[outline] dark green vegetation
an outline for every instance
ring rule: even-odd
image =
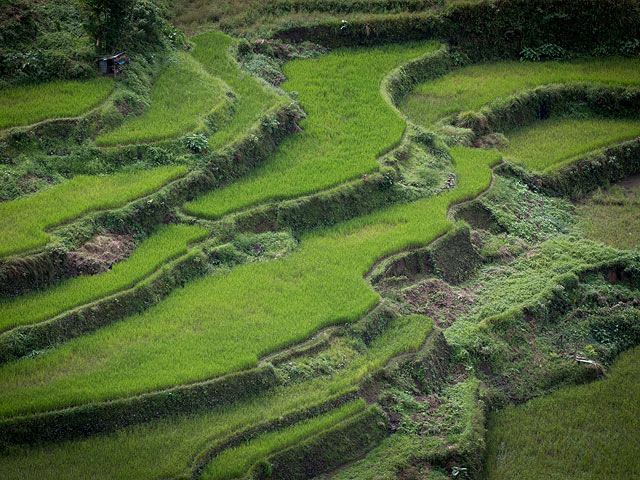
[[[51,46],[58,31],[72,32],[78,44],[68,42],[68,58],[75,58],[79,44],[93,53],[126,48],[132,59],[104,100],[71,118],[59,118],[53,106],[39,123],[4,128],[0,138],[0,212],[10,213],[0,228],[0,476],[4,478],[266,479],[339,478],[438,479],[479,478],[484,468],[487,416],[508,415],[527,421],[514,406],[604,377],[618,355],[640,343],[640,257],[636,245],[637,203],[633,177],[640,172],[638,38],[640,12],[637,0],[499,0],[466,2],[303,0],[172,2],[178,21],[196,35],[189,40],[169,24],[161,2],[150,0],[92,0],[88,10],[66,0],[9,1],[0,8],[0,38],[8,38],[9,55]],[[538,447],[527,460],[509,457],[508,470],[517,459],[538,465],[537,478],[552,476],[562,467],[538,459],[554,447],[542,435],[532,438],[496,424],[490,435]],[[0,62],[0,78],[11,88],[52,89],[41,81],[77,77],[67,71],[54,74]],[[614,416],[603,415],[598,426],[603,440]],[[89,79],[95,65],[87,52],[82,76]],[[211,25],[242,36],[235,40]],[[545,428],[554,431],[562,412]]]
[[[586,385],[564,389],[549,396],[531,401],[520,407],[510,407],[492,417],[488,425],[489,429],[487,450],[488,458],[484,478],[491,479],[521,478],[526,479],[565,479],[570,471],[570,476],[588,479],[612,478],[629,479],[635,477],[640,446],[634,440],[640,427],[639,419],[640,375],[640,348],[636,348],[622,354],[611,368],[608,378]]]

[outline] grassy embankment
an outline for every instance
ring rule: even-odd
[[[313,435],[323,431],[353,415],[364,410],[366,405],[364,400],[358,400],[349,403],[324,415],[312,418],[280,431],[263,434],[244,444],[224,451],[208,464],[202,475],[202,480],[224,480],[238,478],[247,473],[258,461],[267,457],[270,453],[279,451],[296,444]]]
[[[228,124],[214,133],[209,139],[209,149],[214,149],[226,144],[230,143],[246,132],[249,127],[258,119],[261,113],[280,104],[286,100],[278,97],[275,93],[266,88],[255,78],[240,71],[237,63],[231,59],[229,50],[233,44],[232,38],[218,31],[214,31],[192,38],[195,47],[190,54],[201,63],[207,72],[222,79],[233,91],[239,97],[235,107],[233,115]]]
[[[477,110],[484,105],[523,89],[554,83],[568,84],[573,83],[591,83],[609,85],[640,85],[640,60],[632,58],[599,58],[567,61],[529,62],[507,61],[474,65],[456,70],[435,80],[423,83],[404,99],[401,108],[411,120],[418,124],[429,126],[441,119],[464,111]]]
[[[114,81],[106,76],[83,81],[79,80],[57,81],[43,84],[13,87],[0,90],[0,129],[17,126],[32,124],[46,119],[72,117],[78,116],[94,107],[106,99],[114,88]]]
[[[591,384],[564,389],[546,397],[536,399],[518,407],[510,407],[492,416],[490,420],[487,439],[488,457],[483,478],[490,480],[523,479],[528,480],[578,478],[586,480],[607,478],[630,479],[637,477],[637,460],[640,455],[640,444],[637,440],[640,422],[640,346],[620,356],[611,369],[609,377]]]
[[[208,218],[216,218],[234,210],[269,200],[288,198],[324,189],[378,169],[377,157],[400,140],[406,124],[381,95],[380,83],[386,73],[409,59],[433,51],[438,45],[433,42],[404,45],[391,45],[367,49],[339,49],[327,55],[313,59],[292,61],[285,65],[285,73],[288,79],[282,86],[284,90],[298,92],[299,100],[309,117],[300,123],[303,131],[284,140],[276,152],[261,166],[242,179],[222,189],[213,191],[185,205],[187,213]]]
[[[4,389],[0,403],[0,415],[5,416],[110,398],[215,376],[256,365],[258,357],[305,338],[323,326],[351,321],[358,318],[378,301],[378,296],[361,278],[378,258],[408,247],[424,245],[448,230],[452,224],[446,217],[447,207],[453,203],[475,196],[489,185],[491,177],[490,167],[500,159],[499,153],[455,147],[452,152],[459,183],[455,189],[405,205],[397,205],[325,230],[313,232],[303,237],[298,250],[281,260],[239,266],[227,275],[217,275],[196,280],[141,315],[131,317],[87,336],[73,340],[44,356],[11,363],[0,367],[0,388]]]
[[[186,166],[159,167],[153,170],[133,170],[105,176],[77,176],[67,182],[35,195],[0,204],[0,257],[45,245],[50,238],[45,229],[73,219],[90,211],[118,207],[130,201],[153,192],[172,180],[186,173]]]
[[[166,69],[154,83],[151,92],[151,105],[148,111],[140,116],[128,118],[124,123],[113,130],[97,137],[96,144],[100,146],[108,146],[151,142],[176,137],[202,126],[203,119],[223,98],[223,85],[220,79],[207,73],[199,62],[186,53],[178,51],[170,58]]]
[[[329,376],[314,376],[311,380],[286,387],[281,387],[249,400],[198,414],[168,418],[120,430],[114,433],[34,447],[17,447],[8,455],[0,458],[0,476],[18,479],[45,478],[53,472],[59,480],[110,479],[126,479],[137,480],[175,477],[188,471],[195,454],[207,446],[237,431],[264,423],[312,406],[348,391],[366,375],[379,369],[391,358],[418,348],[432,328],[433,323],[418,315],[395,320],[367,349],[355,356],[341,348],[332,348],[326,353],[327,358],[338,358],[345,366]]]
[[[640,135],[640,121],[627,119],[591,118],[574,119],[570,118],[553,118],[506,133],[510,146],[500,149],[505,156],[518,163],[522,163],[530,169],[540,171],[555,169],[588,152]]]
[[[127,288],[141,280],[169,260],[187,252],[188,244],[206,237],[208,232],[200,227],[183,225],[161,226],[158,231],[142,242],[128,259],[114,265],[111,270],[101,274],[89,276],[82,276],[68,279],[48,289],[36,291],[16,298],[0,299],[0,332],[21,325],[33,324],[47,319],[72,308]]]

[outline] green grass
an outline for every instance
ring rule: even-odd
[[[231,142],[246,134],[247,129],[260,118],[266,110],[283,102],[276,94],[263,87],[257,79],[241,72],[236,62],[231,59],[229,50],[233,44],[232,38],[218,31],[214,31],[198,36],[192,39],[195,46],[191,53],[194,58],[199,61],[210,74],[219,77],[239,96],[231,121],[209,138],[209,148],[213,150]]]
[[[640,121],[627,119],[592,118],[586,119],[553,118],[506,133],[510,146],[500,149],[505,156],[525,165],[530,169],[540,171],[557,168],[575,157],[611,144],[632,138],[640,134]]]
[[[303,237],[298,250],[283,259],[239,266],[228,274],[202,278],[173,293],[165,300],[140,315],[133,316],[85,337],[76,339],[41,357],[25,359],[0,367],[0,415],[4,416],[115,397],[211,377],[256,365],[258,357],[305,338],[321,327],[355,320],[375,304],[379,297],[363,280],[363,276],[378,258],[409,247],[424,245],[448,230],[452,223],[445,217],[449,204],[475,196],[489,185],[491,176],[490,166],[500,159],[499,153],[481,150],[454,148],[452,153],[458,177],[458,187],[438,196],[425,198],[407,205],[397,205],[326,230],[314,232]]]
[[[548,480],[574,478],[585,480],[598,480],[606,478],[623,480],[637,478],[638,459],[640,455],[640,444],[637,440],[640,427],[640,348],[636,348],[621,355],[612,367],[609,378],[586,385],[564,389],[546,397],[533,400],[521,406],[508,408],[492,416],[490,420],[487,439],[488,455],[484,478],[488,480],[529,479],[543,479]]]
[[[188,213],[209,218],[216,218],[231,211],[269,200],[288,198],[321,190],[378,169],[377,157],[397,143],[403,134],[406,123],[381,95],[380,84],[384,76],[394,68],[408,60],[437,49],[438,43],[394,45],[365,49],[340,49],[319,58],[288,62],[285,66],[285,73],[288,79],[281,87],[286,90],[298,92],[300,102],[309,117],[301,122],[303,132],[290,136],[283,141],[276,152],[262,165],[240,180],[222,189],[215,190],[185,205],[185,209]]]
[[[241,429],[249,428],[325,401],[350,390],[368,374],[375,372],[395,356],[417,349],[431,330],[434,322],[423,317],[413,316],[395,320],[361,355],[354,356],[343,348],[333,347],[326,355],[339,357],[346,364],[344,368],[327,377],[319,377],[287,387],[280,387],[244,402],[239,402],[222,408],[192,415],[173,417],[123,429],[113,433],[93,436],[85,439],[53,443],[35,447],[18,447],[6,456],[0,456],[0,477],[16,479],[48,478],[52,476],[60,480],[84,480],[88,478],[109,480],[118,479],[138,480],[176,477],[188,470],[195,455],[207,446]]]
[[[186,173],[186,167],[182,166],[159,167],[153,170],[135,170],[97,177],[81,175],[41,193],[8,202],[0,203],[0,257],[45,245],[49,239],[46,229],[75,218],[90,211],[119,207],[130,201],[153,192],[168,182]]]
[[[178,52],[172,56],[166,69],[154,83],[151,93],[151,107],[143,115],[128,119],[119,127],[96,138],[96,145],[105,146],[150,142],[172,138],[196,129],[202,123],[202,118],[212,110],[223,98],[223,85],[219,79],[207,73],[199,62],[184,52]]]
[[[19,297],[0,300],[0,332],[21,325],[31,324],[47,319],[72,308],[130,287],[154,271],[165,262],[187,252],[188,243],[207,237],[208,232],[200,227],[183,225],[161,226],[158,231],[140,244],[129,258],[114,265],[111,270],[101,274],[71,278],[45,290],[37,291]]]
[[[89,110],[105,100],[114,88],[114,81],[106,77],[102,77],[83,81],[76,80],[58,81],[35,85],[6,88],[0,90],[0,129],[22,125],[32,124],[46,119],[53,118],[75,117]]]
[[[247,473],[256,463],[272,454],[302,441],[309,437],[317,434],[364,410],[366,406],[364,400],[355,400],[324,415],[312,418],[285,429],[261,435],[242,445],[226,450],[216,457],[207,466],[202,475],[202,480],[224,480],[238,478]]]
[[[611,85],[640,85],[640,59],[626,58],[601,58],[569,61],[531,62],[509,61],[474,65],[454,71],[437,79],[420,85],[402,101],[401,109],[415,123],[429,126],[444,117],[464,111],[477,110],[482,106],[498,99],[512,94],[519,90],[552,83],[597,83]]]
[[[579,225],[581,229],[587,237],[621,249],[640,249],[640,185],[631,191],[615,186],[610,189],[597,192],[578,207]]]

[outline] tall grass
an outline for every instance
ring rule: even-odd
[[[219,79],[208,74],[198,62],[185,52],[177,52],[170,59],[167,68],[154,83],[151,93],[151,107],[143,115],[131,118],[115,129],[96,138],[96,144],[102,146],[118,145],[156,141],[175,137],[193,130],[202,124],[202,118],[207,114],[223,99],[223,86]]]
[[[167,261],[186,252],[188,243],[207,237],[208,231],[200,227],[183,225],[161,226],[158,231],[142,243],[128,259],[114,265],[111,270],[97,275],[77,277],[65,280],[53,287],[45,290],[37,291],[19,297],[0,300],[0,332],[19,325],[26,325],[47,319],[72,308],[129,287],[141,280]]]
[[[405,122],[383,98],[380,91],[380,83],[385,74],[407,60],[434,50],[438,45],[433,42],[416,44],[394,45],[365,49],[339,49],[323,57],[289,62],[285,66],[285,73],[289,79],[281,86],[288,91],[296,91],[308,118],[301,122],[302,132],[285,139],[273,156],[261,166],[242,179],[222,189],[214,190],[185,205],[185,210],[193,215],[215,218],[237,209],[268,200],[288,198],[326,188],[378,169],[377,157],[399,141],[405,129]]]
[[[309,437],[317,434],[364,410],[366,405],[364,400],[355,400],[326,414],[303,421],[291,427],[278,431],[263,434],[240,446],[226,450],[216,457],[208,464],[201,477],[204,480],[226,480],[240,477],[247,473],[257,462],[274,453],[304,440]]]
[[[552,83],[598,83],[610,85],[640,85],[640,58],[601,58],[565,61],[529,62],[507,61],[474,65],[457,70],[435,80],[429,81],[419,86],[403,100],[401,110],[416,123],[428,126],[446,116],[464,111],[474,110],[501,97],[509,96],[519,90]]]
[[[16,479],[48,478],[53,475],[57,479],[128,479],[135,480],[177,477],[187,471],[195,455],[209,444],[239,430],[252,427],[318,404],[348,391],[366,375],[375,372],[394,356],[417,349],[431,330],[434,322],[419,316],[412,316],[395,320],[361,355],[354,356],[334,345],[335,352],[327,352],[347,359],[344,368],[327,377],[316,377],[309,381],[275,389],[247,401],[192,415],[173,417],[123,429],[113,433],[93,436],[88,438],[49,444],[30,448],[26,446],[17,448],[8,456],[0,457],[0,477]]]
[[[186,173],[186,166],[159,167],[153,170],[134,170],[103,176],[90,176],[80,175],[64,183],[37,194],[8,202],[0,203],[0,257],[45,245],[50,238],[45,229],[73,219],[90,211],[118,207],[130,201],[153,192],[168,182]]]
[[[497,152],[470,149],[454,148],[452,152],[459,186],[442,194],[404,205],[397,205],[326,230],[314,232],[303,237],[298,250],[283,259],[239,266],[228,274],[202,278],[173,293],[165,300],[145,312],[68,343],[44,356],[20,361],[0,367],[0,415],[8,415],[109,398],[211,377],[256,365],[258,357],[305,338],[323,326],[351,321],[358,318],[378,301],[378,296],[361,278],[378,258],[409,247],[424,245],[447,231],[451,225],[445,214],[449,205],[476,195],[490,184],[491,166],[501,158]]]
[[[640,455],[640,443],[637,438],[640,427],[640,347],[636,348],[620,356],[613,366],[608,378],[586,385],[563,389],[545,397],[536,399],[518,407],[510,407],[490,417],[487,440],[488,458],[483,478],[494,480],[521,479],[527,480],[579,478],[584,480],[617,479],[629,479],[638,478],[638,459]]]
[[[217,30],[192,38],[195,45],[191,55],[199,61],[210,74],[218,77],[228,84],[239,97],[231,121],[209,138],[209,149],[215,149],[231,142],[243,134],[267,109],[276,105],[283,101],[273,92],[263,87],[257,79],[241,72],[237,64],[230,56],[230,49],[233,44],[232,38]]]
[[[114,81],[106,77],[101,77],[83,81],[77,80],[58,81],[35,85],[13,87],[0,89],[0,129],[10,127],[35,123],[42,120],[53,118],[75,117],[87,111],[106,99],[114,87]]]
[[[508,132],[509,145],[501,150],[505,155],[533,170],[539,171],[557,168],[573,158],[613,143],[622,141],[640,135],[640,121],[627,119],[591,118],[585,119],[553,118]]]

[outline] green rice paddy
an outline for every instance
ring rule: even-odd
[[[281,104],[283,100],[263,85],[255,78],[241,72],[237,64],[231,57],[231,49],[234,43],[231,37],[217,31],[212,31],[194,38],[195,47],[190,54],[202,64],[203,68],[212,75],[220,78],[228,85],[238,97],[231,120],[209,138],[209,148],[213,149],[231,143],[245,133],[258,119],[267,110]]]
[[[45,320],[72,308],[130,287],[144,278],[171,259],[186,253],[188,244],[206,237],[209,233],[201,227],[183,225],[161,226],[158,231],[140,244],[129,258],[113,266],[111,270],[101,274],[71,278],[63,281],[48,289],[34,292],[18,297],[0,300],[0,332],[17,326],[30,324]]]
[[[173,55],[166,69],[154,83],[151,93],[151,107],[143,115],[127,119],[124,123],[115,129],[96,138],[96,145],[108,146],[158,141],[188,133],[202,124],[202,118],[212,110],[223,98],[223,84],[219,79],[207,73],[199,63],[186,53],[181,52]]]
[[[433,322],[419,315],[397,319],[360,355],[346,363],[345,368],[327,377],[320,377],[288,387],[280,387],[247,401],[196,414],[169,418],[131,427],[109,434],[33,447],[18,447],[0,461],[0,476],[19,479],[43,478],[53,470],[60,480],[83,480],[87,478],[110,480],[115,478],[135,480],[177,477],[190,469],[194,454],[236,431],[262,424],[296,411],[316,405],[349,391],[365,377],[379,370],[393,357],[417,349],[432,329]]]
[[[640,442],[636,441],[640,426],[640,347],[636,348],[620,356],[613,366],[608,377],[590,384],[563,389],[548,396],[530,401],[520,407],[509,407],[493,415],[489,420],[487,441],[488,457],[483,478],[489,480],[523,479],[530,480],[578,478],[586,480],[607,478],[616,479],[631,479],[637,476],[637,461],[640,454]]]
[[[454,148],[452,152],[459,183],[455,189],[405,205],[396,205],[326,230],[306,235],[295,252],[280,260],[239,266],[228,274],[201,278],[174,292],[165,300],[140,315],[136,315],[89,335],[73,340],[44,356],[20,361],[0,367],[0,415],[5,416],[117,397],[221,375],[228,372],[255,366],[259,357],[307,337],[321,327],[356,320],[379,300],[378,296],[361,278],[378,258],[411,247],[424,245],[447,231],[453,224],[445,217],[448,206],[476,195],[490,185],[491,167],[501,159],[497,152],[470,149]]]
[[[449,149],[455,171],[454,187],[410,203],[392,205],[343,223],[303,234],[295,251],[270,261],[246,263],[193,280],[142,312],[48,350],[0,366],[0,419],[124,397],[207,379],[254,367],[267,355],[304,340],[323,327],[355,322],[380,301],[381,297],[363,277],[379,259],[402,250],[425,245],[447,232],[454,223],[446,216],[449,206],[474,197],[490,187],[493,167],[504,156],[533,170],[548,172],[584,154],[640,134],[640,121],[627,119],[554,117],[507,133],[510,144],[499,152],[458,147]],[[178,415],[84,438],[33,446],[17,445],[0,454],[0,478],[125,479],[192,478],[195,458],[230,435],[274,421],[353,391],[397,356],[419,348],[433,328],[432,319],[412,314],[394,319],[371,342],[349,327],[329,340],[326,350],[277,366],[281,385],[249,399],[187,415]],[[286,63],[284,90],[295,93],[307,115],[300,132],[286,137],[266,162],[239,180],[184,204],[186,213],[212,220],[256,204],[317,192],[379,169],[378,157],[399,143],[407,124],[381,93],[382,78],[402,63],[438,49],[436,41],[367,48],[342,48],[322,57]],[[622,354],[606,380],[568,389],[495,414],[489,423],[487,479],[633,478],[640,449],[634,439],[640,429],[640,350]],[[209,112],[223,101],[226,86],[233,90],[233,115],[210,131],[209,151],[222,149],[248,133],[263,115],[290,100],[239,69],[234,59],[234,40],[219,31],[193,37],[193,51],[176,53],[153,87],[150,110],[95,139],[100,147],[155,142],[198,130]],[[608,58],[549,62],[502,62],[468,66],[421,85],[400,106],[411,120],[428,127],[459,112],[476,109],[525,88],[552,83],[596,83],[610,85],[640,85],[640,58]],[[91,211],[118,207],[154,191],[186,173],[187,167],[175,166],[96,177],[79,176],[40,193],[0,204],[0,257],[38,248],[50,241],[47,230]],[[103,274],[66,279],[49,288],[0,301],[0,333],[20,325],[34,324],[133,286],[207,236],[206,228],[183,225],[161,226],[128,257]],[[521,262],[507,265],[473,292],[479,298],[469,313],[474,322],[509,311],[540,292],[530,285],[556,288],[556,280],[579,263],[617,256],[616,250],[567,235],[533,247]],[[204,469],[201,479],[243,478],[259,461],[336,425],[367,408],[361,398],[278,430],[270,429],[219,453]],[[103,101],[113,88],[113,80],[100,78],[72,89],[64,82],[36,87],[27,87],[0,92],[0,107],[13,115],[4,126],[20,125],[46,118],[78,115]],[[638,247],[592,225],[635,232],[638,199],[615,189],[597,195],[579,209],[586,236],[629,248]],[[468,372],[469,378],[451,387],[474,408],[479,381]],[[345,478],[380,474],[374,459],[342,472]],[[467,415],[466,426],[477,410],[452,402],[457,411],[433,410],[444,415]],[[609,208],[602,216],[610,220],[614,206],[623,209],[617,224],[599,220],[597,208]],[[452,346],[467,320],[462,318],[446,334]],[[56,100],[38,117],[46,92]],[[67,114],[57,103],[65,100],[80,111]],[[298,364],[309,368],[309,377],[291,374]],[[400,478],[395,465],[383,478]],[[412,445],[402,443],[399,450],[416,452]]]
[[[106,99],[113,89],[115,84],[111,78],[101,77],[88,80],[78,80],[58,81],[35,85],[22,86],[0,89],[0,129],[16,126],[32,124],[46,119],[74,117],[86,112]]]
[[[45,245],[50,238],[45,230],[75,218],[90,211],[119,207],[135,199],[153,192],[172,180],[185,174],[188,169],[184,166],[171,166],[148,170],[134,170],[103,176],[77,176],[70,180],[40,193],[8,202],[0,203],[0,257]]]
[[[505,156],[517,162],[526,165],[530,170],[542,171],[554,169],[569,162],[574,158],[614,143],[633,138],[640,135],[640,121],[629,119],[591,118],[576,119],[568,118],[552,118],[506,133],[509,143],[508,147],[500,149]]]
[[[519,90],[552,83],[590,83],[610,85],[640,85],[640,58],[615,58],[587,59],[565,61],[531,62],[506,61],[473,65],[456,70],[448,74],[420,85],[402,101],[401,110],[415,123],[428,126],[444,118],[464,111],[477,110],[484,105],[512,94]]]
[[[215,190],[185,205],[185,210],[190,214],[210,218],[216,218],[235,210],[265,201],[292,197],[321,190],[378,169],[377,156],[398,143],[405,129],[405,122],[381,95],[380,86],[383,77],[394,68],[410,59],[434,51],[439,45],[434,42],[417,44],[391,45],[367,49],[339,49],[319,58],[289,62],[285,66],[285,73],[288,79],[281,87],[287,91],[298,93],[300,103],[309,116],[300,123],[303,131],[285,139],[271,158],[242,179],[222,189]]]

